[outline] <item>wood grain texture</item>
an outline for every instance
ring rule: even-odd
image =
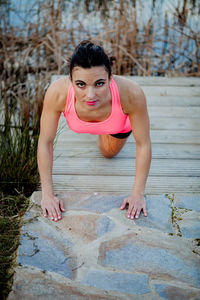
[[[105,176],[94,175],[90,176],[86,175],[53,175],[54,187],[55,191],[75,191],[84,192],[88,191],[93,192],[120,192],[125,193],[131,194],[134,180],[134,176],[120,176],[120,173],[119,176]],[[199,177],[171,177],[149,176],[147,182],[145,192],[149,194],[173,193],[180,192],[196,192],[200,192],[200,184]]]
[[[126,77],[138,83],[138,84],[150,86],[161,86],[159,85],[168,86],[185,86],[189,87],[194,86],[200,86],[200,78],[196,77],[170,77],[172,78],[164,77],[160,77],[150,76],[146,77],[132,76],[124,76]]]
[[[179,97],[184,95],[189,97],[192,96],[199,97],[200,95],[200,87],[198,86],[191,87],[185,86],[175,86],[177,87],[171,86],[162,86],[158,85],[160,86],[141,86],[146,96],[150,95],[153,96],[179,96]]]
[[[91,175],[120,176],[132,176],[135,172],[135,159],[127,158],[115,158],[111,159],[91,157],[86,158],[74,157],[73,158],[65,157],[61,156],[54,161],[53,173],[56,175],[75,175],[73,174],[82,175]],[[178,159],[153,159],[151,166],[149,176],[178,176],[182,177],[191,176],[200,176],[200,160]]]
[[[148,107],[155,106],[159,106],[160,109],[162,109],[162,106],[177,106],[182,107],[186,106],[193,107],[200,107],[200,97],[192,97],[191,95],[188,97],[183,96],[185,95],[177,96],[156,96],[146,95],[146,98]]]
[[[150,119],[153,117],[157,117],[157,116],[161,117],[180,118],[185,118],[187,115],[187,118],[200,118],[200,105],[196,107],[184,106],[158,106],[160,107],[154,106],[150,106],[148,107],[148,111]]]
[[[152,143],[152,157],[158,159],[158,158],[171,159],[200,159],[200,146],[191,144],[158,144]],[[86,142],[76,142],[70,143],[68,140],[67,142],[63,141],[56,145],[56,150],[54,153],[54,157],[60,156],[73,158],[74,157],[80,157],[84,158],[90,157],[99,158],[103,158],[98,148],[96,143]],[[116,157],[117,158],[124,158],[122,159],[131,158],[135,158],[136,154],[136,143],[127,143],[124,147]]]

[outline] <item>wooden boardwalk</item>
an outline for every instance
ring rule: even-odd
[[[130,136],[124,148],[115,158],[107,159],[101,156],[97,147],[97,136],[86,134],[76,134],[68,129],[65,120],[60,120],[58,137],[54,155],[53,177],[55,188],[64,203],[65,210],[60,221],[54,223],[48,218],[44,218],[41,209],[41,192],[34,192],[30,200],[30,206],[25,215],[20,241],[12,290],[8,299],[81,299],[113,299],[118,300],[133,299],[183,299],[199,299],[200,291],[199,237],[200,229],[200,211],[199,207],[200,193],[200,123],[199,119],[200,101],[199,79],[133,78],[140,83],[146,93],[150,115],[153,156],[151,168],[146,188],[147,219],[141,212],[140,219],[128,220],[125,211],[120,210],[121,204],[126,195],[131,193],[134,179],[135,159],[135,144],[133,136]],[[165,195],[174,191],[175,195]]]
[[[200,193],[200,156],[200,78],[170,78],[148,77],[130,77],[135,81],[140,84],[146,95],[151,126],[152,154],[152,160],[151,167],[145,190],[146,194],[181,193]],[[54,161],[53,174],[54,188],[56,192],[99,192],[129,194],[131,193],[134,180],[135,166],[136,146],[133,136],[130,136],[126,144],[120,153],[115,157],[111,159],[104,158],[99,152],[97,145],[97,136],[86,134],[78,134],[71,131],[67,126],[65,119],[61,116],[54,154]]]

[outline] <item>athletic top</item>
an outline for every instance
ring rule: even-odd
[[[74,90],[72,84],[70,85],[67,97],[67,101],[64,113],[66,119],[69,127],[73,131],[78,133],[101,134],[111,134],[124,133],[132,130],[131,124],[128,115],[124,114],[121,106],[118,88],[114,80],[112,78],[110,85],[111,96],[112,102],[111,114],[106,120],[99,122],[87,122],[80,119],[77,114],[75,108],[75,95]]]

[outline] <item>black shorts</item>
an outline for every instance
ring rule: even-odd
[[[132,132],[132,129],[131,131],[123,133],[113,134],[109,134],[112,136],[119,139],[127,138]]]

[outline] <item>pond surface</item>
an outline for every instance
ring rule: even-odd
[[[9,0],[10,4],[1,4],[3,8],[0,14],[4,14],[4,18],[10,26],[14,26],[18,28],[17,34],[28,35],[32,35],[36,29],[46,28],[41,30],[42,34],[49,33],[52,29],[49,21],[52,13],[54,16],[54,22],[58,22],[58,29],[63,37],[62,41],[67,39],[67,44],[61,45],[64,49],[66,57],[82,39],[96,38],[106,44],[106,50],[111,53],[114,47],[118,48],[118,53],[120,47],[123,46],[125,50],[142,64],[144,68],[149,68],[151,74],[158,75],[163,75],[163,70],[178,70],[178,72],[195,74],[198,70],[198,62],[200,55],[199,43],[200,21],[200,1],[190,0],[125,0],[107,1],[103,0],[99,1],[77,0],[65,1],[67,0]],[[138,67],[126,66],[124,70],[118,70],[117,74],[126,74],[135,75]],[[152,66],[145,66],[146,62]],[[56,13],[59,17],[55,18]],[[126,31],[124,35],[124,27]],[[136,34],[136,38],[132,37]]]

